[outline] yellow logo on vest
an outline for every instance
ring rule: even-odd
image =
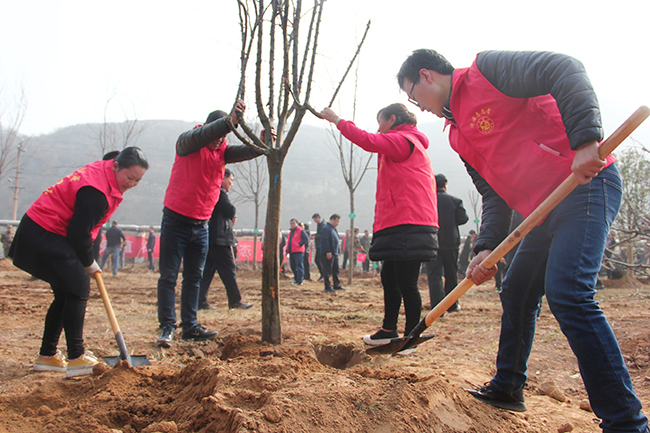
[[[491,113],[491,109],[482,109],[476,112],[474,116],[472,116],[472,120],[470,124],[472,128],[476,127],[479,132],[483,134],[489,134],[494,130],[495,124],[493,120],[489,116]]]

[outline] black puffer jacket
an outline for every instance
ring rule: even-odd
[[[437,257],[438,243],[437,233],[438,229],[432,226],[416,225],[399,225],[374,232],[370,249],[369,256],[372,261],[392,260],[401,261],[405,261],[418,260],[422,262],[432,260]]]
[[[220,196],[212,214],[212,216],[209,222],[209,239],[211,245],[230,246],[236,245],[235,239],[233,231],[232,220],[236,214],[236,209],[229,199],[226,191],[222,188],[220,192]]]
[[[569,56],[552,52],[514,51],[486,51],[479,54],[476,61],[478,69],[492,85],[506,96],[516,98],[526,98],[549,94],[555,98],[564,123],[571,147],[574,151],[584,143],[603,140],[603,133],[598,102],[591,83],[581,62]],[[512,212],[505,202],[475,170],[465,162],[469,174],[483,198],[483,207],[481,229],[473,251],[477,253],[485,249],[493,249],[507,236]]]

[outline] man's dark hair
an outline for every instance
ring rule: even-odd
[[[330,216],[330,220],[337,219],[341,219],[341,216],[335,213]]]
[[[469,233],[470,235],[474,235],[477,233],[473,230],[470,230]]]
[[[444,174],[443,174],[440,173],[435,175],[436,183],[438,189],[441,189],[445,187],[447,183],[448,180]]]
[[[228,116],[229,115],[225,112],[221,110],[215,110],[209,114],[205,122],[207,124],[211,123],[221,118]]]
[[[233,173],[227,168],[225,168],[224,175],[224,179],[230,177]]]
[[[315,213],[312,215],[312,219],[315,218],[319,217],[320,219],[320,215],[319,213]]]
[[[449,75],[453,73],[454,69],[447,59],[434,50],[428,49],[417,49],[404,62],[401,67],[397,77],[400,88],[405,91],[403,85],[405,77],[412,83],[418,84],[419,80],[419,70],[424,69],[433,70],[444,75]]]
[[[134,165],[138,165],[146,170],[149,168],[148,162],[143,152],[140,148],[132,146],[133,147],[127,147],[120,152],[113,160],[118,163],[118,167],[121,169],[128,168]]]
[[[388,120],[393,114],[397,118],[391,128],[392,129],[403,124],[417,125],[417,120],[416,116],[412,112],[408,111],[407,107],[403,104],[399,103],[394,103],[380,110],[377,115],[379,118],[380,114],[384,119]]]

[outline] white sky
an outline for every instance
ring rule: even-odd
[[[239,79],[239,30],[236,0],[187,0],[183,1],[115,0],[108,2],[65,0],[0,0],[0,89],[3,104],[9,101],[21,84],[26,91],[28,106],[21,133],[36,135],[74,124],[103,121],[104,106],[111,93],[117,95],[109,110],[109,120],[124,121],[124,110],[130,118],[199,121],[215,108],[230,109]],[[455,1],[407,0],[399,2],[383,0],[327,0],[319,48],[320,73],[310,102],[319,110],[327,103],[361,36],[368,18],[373,20],[369,36],[362,53],[356,123],[373,131],[376,127],[375,116],[378,109],[396,101],[406,102],[406,96],[399,92],[395,77],[400,65],[414,48],[434,48],[446,56],[455,67],[469,66],[478,51],[489,49],[550,50],[572,55],[584,62],[600,100],[606,133],[610,133],[641,104],[650,105],[650,54],[647,22],[650,16],[650,0],[589,1],[549,0],[544,2],[502,1]],[[351,87],[346,87],[334,107],[343,117],[352,118]],[[650,147],[650,120],[632,136]],[[434,115],[418,114],[420,122],[435,121]],[[308,115],[308,123],[321,122]]]

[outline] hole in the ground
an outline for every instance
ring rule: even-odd
[[[370,356],[365,353],[365,351],[351,344],[336,344],[332,345],[324,344],[316,344],[314,347],[315,353],[317,358],[320,363],[326,365],[339,369],[346,369],[371,359]]]

